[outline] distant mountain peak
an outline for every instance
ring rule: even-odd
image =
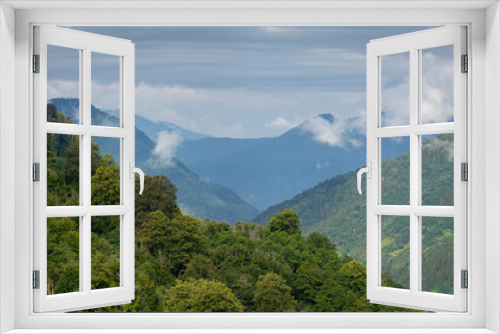
[[[318,115],[314,118],[321,118],[333,124],[335,121],[335,116],[333,114],[329,113],[323,113]]]

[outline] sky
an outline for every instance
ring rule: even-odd
[[[154,121],[168,121],[192,131],[219,137],[252,138],[277,136],[318,114],[331,113],[341,120],[364,116],[366,108],[366,44],[371,40],[425,29],[429,27],[75,27],[75,29],[132,40],[136,49],[136,113]],[[118,72],[116,56],[93,57],[92,72],[92,103],[101,109],[117,109]],[[78,56],[69,57],[63,52],[49,50],[49,98],[75,95],[78,90]],[[405,66],[404,59],[387,62],[386,101],[394,101],[384,106],[398,115],[407,88],[407,76],[400,68]],[[443,95],[431,89],[427,93],[430,102],[442,109]],[[439,51],[427,56],[430,74],[439,66]],[[429,77],[429,82],[439,86],[445,78]],[[395,124],[396,115],[387,122]]]

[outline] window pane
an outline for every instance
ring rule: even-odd
[[[92,205],[120,205],[120,138],[92,137],[92,180],[91,185],[92,201]]]
[[[80,158],[79,153],[80,151],[79,136],[75,135],[53,134],[47,134],[47,206],[58,206],[79,205],[79,187],[80,171],[79,162]]]
[[[91,250],[92,254],[91,289],[100,289],[120,286],[120,216],[104,216],[102,217],[96,216],[91,218]]]
[[[47,109],[47,121],[59,123],[73,123],[78,124],[80,119],[79,101],[80,85],[80,50],[51,45],[47,45],[47,98],[48,102]]]
[[[432,135],[422,136],[422,147],[421,151],[422,167],[422,205],[445,206],[453,206],[454,204],[454,134],[442,134],[440,135]]]
[[[381,165],[381,205],[410,205],[410,185],[409,181],[410,169],[409,137],[391,137],[391,138],[381,138],[381,156],[382,160]]]
[[[454,219],[449,217],[422,217],[422,289],[423,291],[453,294],[454,268]]]
[[[409,289],[410,248],[410,216],[381,216],[381,227],[382,234],[381,238],[382,272],[381,285],[387,287],[392,287],[396,288]]]
[[[421,115],[423,124],[428,123],[451,122],[454,120],[454,79],[453,62],[454,54],[452,45],[421,50],[422,77],[421,88],[422,99],[421,106]]]
[[[393,126],[401,126],[410,124],[409,117],[409,91],[409,52],[404,53],[384,56],[381,57],[381,123],[382,127]]]
[[[91,67],[92,74],[91,92],[92,100],[91,121],[92,125],[120,127],[120,57],[116,56],[93,52],[91,59],[92,66]]]
[[[65,217],[63,218],[47,218],[47,295],[75,292],[79,291],[79,217]]]

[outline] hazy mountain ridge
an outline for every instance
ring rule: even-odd
[[[360,119],[338,120],[331,114],[321,114],[309,120],[277,137],[251,139],[209,138],[190,141],[183,143],[177,148],[176,156],[201,177],[222,185],[229,187],[250,204],[257,208],[263,209],[292,197],[324,180],[349,171],[365,163],[366,159],[366,148],[364,130],[359,128]],[[390,142],[386,151],[390,153],[386,158],[396,157],[408,149],[407,139],[399,142]],[[314,133],[316,126],[325,128],[327,138]],[[339,133],[334,132],[337,126]],[[319,121],[319,124],[309,123]]]

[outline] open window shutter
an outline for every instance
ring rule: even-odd
[[[466,271],[467,267],[467,183],[462,172],[467,162],[466,114],[467,106],[467,67],[466,28],[455,26],[438,28],[371,41],[367,46],[367,159],[368,167],[359,172],[367,172],[367,297],[373,303],[425,310],[448,311],[467,311]],[[384,161],[392,147],[401,147],[405,142],[408,153],[397,160],[401,165]],[[385,187],[399,188],[397,196],[387,197]],[[448,52],[448,62],[441,61],[443,52]],[[448,198],[440,197],[440,193],[448,189]],[[434,163],[436,159],[445,161],[441,165]],[[444,188],[441,179],[446,179],[448,183]],[[443,95],[448,95],[448,105]],[[438,176],[428,177],[430,172]]]
[[[62,28],[41,26],[34,28],[33,85],[34,101],[34,206],[34,258],[33,287],[35,312],[63,312],[130,303],[134,296],[134,214],[135,190],[133,169],[135,152],[134,95],[134,45],[130,41]],[[48,48],[64,48],[76,54],[79,77],[76,93],[79,102],[72,106],[75,111],[71,121],[60,121],[48,120]],[[112,126],[94,121],[91,100],[92,75],[94,70],[92,57],[98,55],[113,56],[116,60],[119,85],[116,101],[119,112],[119,123]],[[54,191],[48,181],[48,163],[54,164],[61,172],[56,184],[62,184],[61,177],[69,173],[63,169],[65,158],[60,158],[57,151],[48,158],[48,142],[60,140],[67,142],[71,139],[76,151],[76,186],[71,189],[74,200],[63,203],[48,203],[47,194]],[[117,202],[96,201],[94,190],[95,184],[92,173],[96,136],[117,143],[114,161],[115,174],[99,184],[106,191],[107,183],[114,176]],[[94,258],[97,253],[93,244],[95,219],[99,219],[106,230],[106,222],[113,222],[118,232],[113,237],[116,256],[112,258],[104,253],[98,258]],[[93,275],[111,275],[115,283],[104,287],[97,284]],[[114,271],[106,269],[106,261],[113,261]],[[58,82],[62,85],[71,83]],[[59,278],[54,281],[54,274]],[[103,271],[97,272],[99,266]]]

